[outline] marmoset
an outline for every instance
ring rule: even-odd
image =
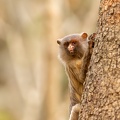
[[[64,38],[56,40],[59,45],[59,52],[58,56],[61,61],[63,64],[65,68],[66,72],[67,75],[69,80],[70,96],[70,116],[69,120],[78,120],[79,112],[79,104],[81,100],[81,98],[83,87],[83,82],[84,82],[86,77],[86,73],[88,69],[88,66],[90,61],[92,50],[91,50],[93,42],[89,41],[88,42],[88,37],[87,33],[83,33],[79,34],[72,34],[64,37]]]

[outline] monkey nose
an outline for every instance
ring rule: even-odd
[[[74,46],[70,45],[68,47],[69,52],[72,53],[73,53],[74,49]]]

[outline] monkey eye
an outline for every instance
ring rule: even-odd
[[[75,41],[71,43],[74,45],[77,43]]]
[[[68,42],[65,42],[64,45],[65,46],[67,47],[69,44]]]

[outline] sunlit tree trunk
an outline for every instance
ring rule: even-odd
[[[47,61],[48,59],[48,71],[49,69],[48,81],[47,85],[48,91],[46,95],[46,101],[47,105],[46,109],[47,113],[47,117],[46,120],[59,120],[59,118],[58,114],[60,115],[61,110],[60,103],[60,89],[61,87],[59,83],[60,83],[60,76],[59,78],[60,67],[58,65],[57,53],[58,53],[56,44],[57,44],[56,42],[60,35],[60,30],[59,30],[61,22],[62,17],[61,13],[61,9],[63,0],[49,0],[46,2],[48,2],[46,6],[47,8],[47,18],[46,18],[49,22],[49,24],[47,24],[47,28],[48,32],[46,32],[46,39],[48,47],[47,46],[48,53],[47,51],[48,56]]]
[[[31,6],[30,2],[32,2],[33,1],[28,2],[23,0],[4,0],[3,3],[5,11],[5,20],[0,20],[4,23],[2,26],[4,31],[3,32],[2,36],[6,44],[7,50],[8,50],[11,64],[12,64],[10,69],[13,73],[10,78],[6,79],[9,89],[14,88],[10,92],[8,96],[8,106],[12,106],[11,109],[12,107],[11,113],[19,120],[39,120],[39,118],[41,114],[41,110],[46,90],[45,85],[47,73],[47,66],[45,65],[46,61],[46,57],[43,54],[45,50],[45,46],[44,40],[39,39],[40,37],[39,33],[37,31],[37,21],[35,24],[33,20],[34,19],[33,14],[29,12],[29,10]],[[6,76],[8,76],[8,74],[6,71]],[[37,14],[35,11],[34,16]],[[36,7],[38,7],[37,5],[36,3]],[[32,34],[30,33],[32,30]]]
[[[119,120],[120,118],[120,0],[101,0],[100,4],[99,15],[98,26],[97,35],[95,43],[95,47],[93,53],[90,65],[85,84],[84,92],[82,98],[81,108],[79,116],[79,120]]]

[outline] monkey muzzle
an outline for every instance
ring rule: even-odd
[[[68,49],[68,50],[70,53],[74,53],[74,49],[75,47],[71,44],[69,44]]]

